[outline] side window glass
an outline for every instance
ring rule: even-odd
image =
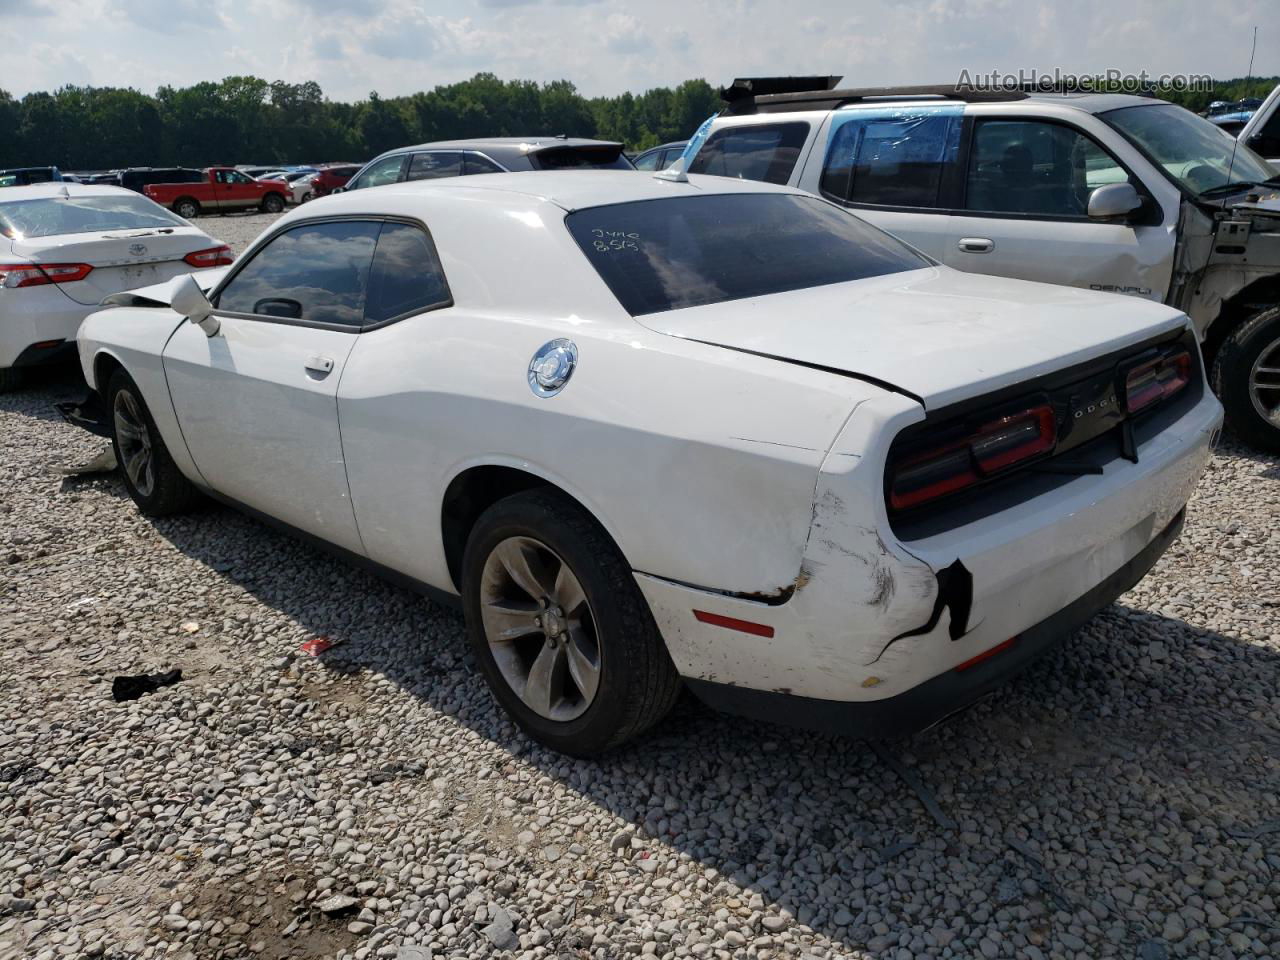
[[[498,164],[479,154],[470,152],[465,154],[464,173],[470,175],[505,172]]]
[[[928,109],[896,109],[887,113],[859,110],[835,115],[820,183],[821,192],[835,199],[864,204],[937,209],[945,171],[957,162],[963,106],[950,105]]]
[[[358,177],[348,182],[347,189],[351,190],[382,185],[397,182],[400,178],[402,169],[406,159],[405,155],[393,155],[375,162]]]
[[[432,152],[413,155],[405,180],[435,179],[460,176],[462,172],[462,154],[458,152]]]
[[[1129,177],[1116,161],[1089,137],[1064,125],[1035,121],[982,120],[975,128],[967,174],[966,208],[973,211],[1059,217],[1086,217],[1089,193],[1098,186],[1129,181]]]
[[[1280,157],[1280,105],[1276,105],[1273,109],[1271,115],[1259,130],[1251,135],[1247,145],[1262,157],[1267,158],[1273,158]]]
[[[372,258],[381,223],[350,221],[297,226],[273,239],[240,270],[218,296],[217,310],[340,325],[358,329],[363,323]]]
[[[634,164],[638,170],[649,171],[655,171],[658,167],[658,162],[662,155],[662,151],[658,150],[654,150],[641,155],[635,159]]]
[[[779,184],[787,183],[810,129],[806,122],[744,125],[722,128],[709,137],[693,159],[688,172],[733,177]]]
[[[378,323],[408,313],[450,302],[450,293],[437,255],[429,236],[418,227],[397,223],[385,223],[382,228],[373,258],[365,320],[368,324]]]

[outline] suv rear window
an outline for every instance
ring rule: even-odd
[[[599,146],[571,146],[553,147],[536,151],[530,158],[535,169],[547,170],[570,169],[634,169],[631,164],[622,154],[622,144]]]
[[[929,266],[931,262],[894,238],[833,205],[817,198],[792,194],[713,194],[701,196],[641,201],[589,208],[568,214],[565,223],[585,255],[625,309],[637,316],[902,272]]]
[[[783,184],[787,182],[808,136],[810,125],[804,121],[772,124],[754,124],[723,128],[713,133],[701,147],[688,168],[688,173],[698,173]]]

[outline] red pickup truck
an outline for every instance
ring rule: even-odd
[[[197,183],[162,183],[145,185],[143,193],[156,203],[169,208],[185,219],[191,219],[202,213],[224,213],[235,210],[260,209],[265,212],[277,213],[285,208],[285,196],[279,183],[268,181],[258,181],[235,169],[227,167],[212,167],[205,170],[205,180]]]

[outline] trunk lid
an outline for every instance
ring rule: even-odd
[[[1185,325],[1185,316],[1172,308],[1136,299],[1053,285],[964,273],[940,266],[926,269],[637,317],[637,321],[660,333],[846,373],[879,382],[915,396],[929,411],[1022,382],[1123,348]]]
[[[179,274],[193,272],[193,267],[182,260],[186,254],[219,246],[219,242],[195,227],[125,229],[18,239],[11,242],[13,253],[34,263],[86,263],[95,268],[84,280],[56,285],[62,292],[77,302],[88,305],[98,304],[109,294],[164,282]]]

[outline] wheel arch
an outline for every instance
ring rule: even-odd
[[[114,372],[119,369],[124,369],[124,364],[116,355],[104,348],[98,351],[94,357],[92,365],[93,380],[90,386],[101,395]]]
[[[1280,274],[1262,277],[1243,287],[1223,302],[1219,312],[1207,329],[1202,345],[1206,368],[1210,368],[1222,344],[1238,326],[1260,311],[1280,304]]]
[[[584,500],[559,479],[536,471],[531,464],[523,463],[519,466],[492,462],[468,465],[451,479],[442,498],[440,520],[441,542],[453,587],[461,594],[461,568],[467,540],[479,517],[493,504],[511,495],[533,489],[553,489],[568,497],[599,525],[626,556],[613,530]]]

